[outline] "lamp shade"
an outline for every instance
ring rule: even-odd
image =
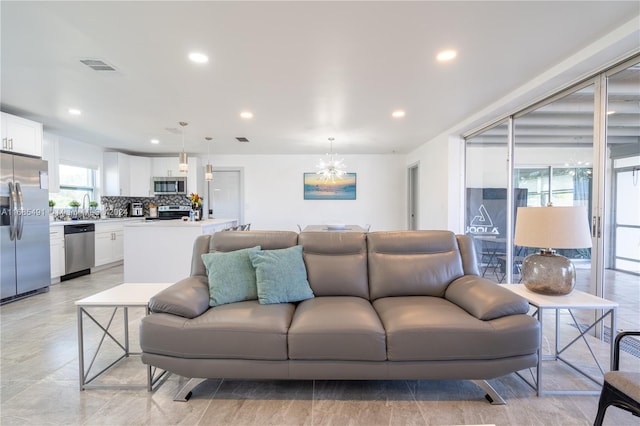
[[[518,246],[555,249],[564,249],[587,248],[591,247],[592,243],[586,208],[582,206],[556,207],[550,206],[548,207],[519,207],[517,211],[514,243]]]

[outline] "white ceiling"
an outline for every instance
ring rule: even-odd
[[[112,149],[149,154],[174,153],[182,149],[178,121],[186,121],[186,149],[190,152],[206,152],[205,136],[213,137],[212,152],[242,154],[316,154],[328,151],[328,137],[335,137],[334,150],[342,154],[406,153],[486,107],[630,20],[640,12],[640,1],[498,2],[210,2],[55,2],[0,2],[1,25],[1,110],[42,121],[49,132]],[[80,63],[80,59],[101,59],[115,68],[116,72],[97,72]],[[434,56],[445,47],[458,50],[458,57],[448,64],[437,63]],[[209,55],[208,64],[194,65],[186,57],[194,49]],[[407,111],[403,119],[393,119],[390,114],[398,108]],[[250,121],[239,118],[240,111],[251,110],[255,116]],[[68,108],[82,109],[81,116],[69,116]],[[250,143],[238,143],[234,137],[248,137]],[[152,137],[161,140],[159,145],[150,145]]]

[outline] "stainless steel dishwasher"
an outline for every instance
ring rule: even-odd
[[[74,224],[74,225],[64,225],[65,251],[65,275],[60,279],[63,280],[73,278],[90,273],[90,268],[95,266],[95,224]]]

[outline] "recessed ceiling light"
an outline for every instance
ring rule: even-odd
[[[253,118],[253,113],[249,111],[244,111],[240,113],[240,117],[245,119],[249,119]]]
[[[207,63],[208,61],[208,57],[204,54],[197,52],[193,52],[188,55],[188,57],[192,62],[199,63]]]
[[[161,142],[157,139],[151,139],[150,142],[152,144],[158,144]]]
[[[68,110],[68,113],[72,115],[80,115],[82,114],[81,110],[73,108],[72,108]]]
[[[397,118],[401,118],[405,116],[405,111],[401,110],[400,110],[393,111],[392,116],[392,117]]]
[[[436,57],[437,61],[443,62],[448,61],[453,59],[457,56],[457,52],[454,50],[446,50],[439,52]]]

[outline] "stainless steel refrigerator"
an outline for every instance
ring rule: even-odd
[[[0,152],[0,298],[2,303],[47,290],[50,284],[50,263],[48,189],[48,173],[47,162],[40,159]]]

